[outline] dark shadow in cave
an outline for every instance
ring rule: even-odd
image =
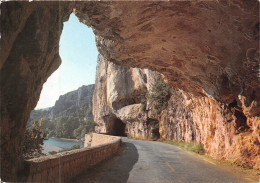
[[[153,138],[157,140],[157,139],[161,139],[160,138],[159,128],[155,128],[153,129],[152,130],[152,134]]]
[[[237,119],[236,120],[236,127],[239,132],[244,132],[248,130],[249,129],[251,128],[247,125],[247,117],[241,112],[237,110],[236,109],[234,115],[235,115]]]
[[[152,139],[156,140],[159,139],[160,139],[159,126],[159,121],[155,119],[149,118],[147,120],[147,125],[150,126],[151,130]]]
[[[114,116],[114,117],[111,118],[110,121],[111,126],[110,126],[108,134],[110,135],[119,136],[126,136],[125,130],[126,124],[124,123],[118,118]]]
[[[247,123],[247,118],[242,111],[241,106],[240,108],[237,104],[237,102],[235,99],[233,102],[228,105],[231,111],[233,111],[236,118],[236,128],[238,131],[239,132],[244,132],[248,130],[249,128],[250,130],[250,128]],[[254,93],[253,94],[254,96]]]

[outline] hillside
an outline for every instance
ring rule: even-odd
[[[56,102],[54,106],[46,109],[36,110],[31,111],[29,120],[28,121],[27,126],[30,126],[33,122],[43,120],[43,129],[48,132],[49,136],[53,137],[64,138],[80,138],[84,137],[85,133],[93,131],[95,124],[93,120],[92,109],[92,100],[94,88],[94,85],[83,86],[84,85],[76,90],[65,94],[60,96]]]

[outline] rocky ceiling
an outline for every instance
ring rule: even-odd
[[[257,99],[259,107],[259,78],[259,29],[259,16],[258,14],[259,2],[255,1],[189,1],[167,2],[138,2],[102,3],[76,4],[76,13],[80,20],[82,22],[93,28],[96,35],[97,46],[101,54],[111,61],[121,65],[149,68],[163,73],[172,85],[195,94],[209,95],[218,100],[226,103],[230,103],[237,99],[239,95],[246,97],[248,104],[252,102],[253,99]],[[253,113],[259,113],[259,108]]]

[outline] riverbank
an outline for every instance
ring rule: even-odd
[[[54,151],[58,152],[62,150],[63,150],[63,148],[51,145],[47,144],[44,144],[43,147],[43,151],[42,152],[47,155],[50,153],[48,152]]]
[[[55,138],[51,137],[47,140],[44,140],[43,151],[43,153],[47,154],[48,152],[53,151],[54,151],[58,152],[67,149],[71,149],[73,146],[78,145],[79,145],[81,149],[83,146],[83,142],[81,141],[77,141],[74,139],[59,138]]]
[[[82,140],[74,139],[62,138],[50,137],[50,139],[59,139],[69,141],[78,142],[82,142]]]

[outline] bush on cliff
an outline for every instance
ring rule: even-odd
[[[145,94],[141,94],[140,97],[141,105],[141,109],[143,112],[146,111],[147,103],[147,93],[143,93]]]
[[[170,99],[171,93],[171,89],[170,85],[165,83],[163,79],[160,77],[159,77],[152,87],[148,95],[148,99],[151,104],[153,109],[154,109],[157,114],[161,113],[162,110],[166,109],[166,108],[168,105],[168,100]]]

